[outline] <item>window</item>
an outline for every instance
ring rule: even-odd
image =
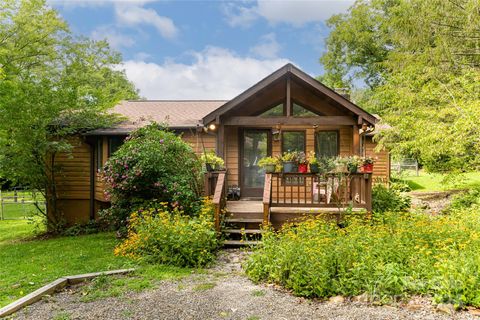
[[[124,137],[110,137],[108,141],[108,153],[109,157],[116,151],[118,150],[120,146],[124,143]]]
[[[296,151],[301,152],[299,151],[305,152],[305,131],[283,131],[282,134],[282,153],[285,152],[291,152]]]
[[[315,133],[315,152],[318,158],[326,157],[329,158],[337,157],[339,153],[339,136],[338,131],[319,131]]]
[[[293,107],[292,114],[294,117],[315,117],[319,115],[295,103],[293,103]]]
[[[103,167],[103,137],[102,139],[101,137],[97,139],[96,144],[95,158],[96,168],[97,172],[101,171]]]
[[[284,116],[284,107],[283,103],[281,103],[272,108],[271,108],[264,112],[259,115],[261,117],[271,117]]]

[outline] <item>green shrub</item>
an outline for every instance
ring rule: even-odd
[[[153,124],[136,131],[129,136],[124,143],[107,162],[104,168],[104,178],[107,185],[106,196],[111,199],[112,207],[104,212],[104,216],[115,223],[117,227],[125,226],[130,213],[151,201],[166,202],[171,209],[177,208],[188,214],[197,213],[200,202],[201,165],[190,146],[178,136],[157,124]]]
[[[185,214],[178,209],[169,209],[165,203],[162,208],[152,208],[144,210],[139,210],[133,213],[130,218],[128,236],[123,243],[116,247],[115,254],[145,261],[151,263],[167,264],[182,267],[199,267],[207,265],[215,259],[215,253],[219,245],[214,227],[214,210],[211,201],[206,199],[198,215],[193,217]]]
[[[467,305],[480,306],[480,221],[480,215],[474,210],[449,215],[431,216],[409,213],[387,213],[370,221],[352,219],[345,228],[340,228],[319,218],[313,218],[297,225],[287,225],[278,232],[268,231],[264,234],[262,246],[255,250],[246,263],[246,273],[253,281],[265,281],[280,284],[300,296],[324,298],[337,295],[354,296],[365,293],[380,302],[386,302],[403,298],[412,295],[432,295],[436,302],[454,303],[458,308]]]
[[[449,212],[453,210],[458,210],[472,207],[474,205],[480,205],[480,186],[476,186],[464,193],[459,194],[454,197],[452,201],[444,211]]]
[[[372,211],[375,213],[382,213],[387,212],[402,211],[407,210],[409,207],[410,209],[411,201],[410,197],[399,192],[395,190],[387,188],[382,184],[374,184],[372,192]]]

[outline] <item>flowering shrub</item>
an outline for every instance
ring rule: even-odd
[[[202,206],[198,216],[193,217],[186,215],[177,208],[171,211],[165,203],[160,209],[139,210],[131,214],[128,230],[128,236],[125,241],[115,248],[115,255],[126,256],[135,259],[141,259],[148,262],[181,266],[197,267],[206,265],[213,261],[218,244],[214,227],[214,210],[211,201],[207,199]]]
[[[444,302],[452,303],[459,307],[467,305],[480,306],[480,216],[477,208],[446,216],[429,216],[421,214],[404,213],[386,214],[371,221],[356,220],[352,218],[345,228],[339,228],[334,224],[326,222],[320,218],[308,220],[295,226],[287,225],[277,233],[272,231],[266,232],[263,237],[263,245],[252,254],[246,264],[246,271],[249,277],[255,281],[265,281],[277,283],[291,290],[297,295],[309,297],[354,296],[366,293],[373,299],[382,302],[403,298],[409,295],[432,295],[437,303]]]
[[[200,193],[201,165],[190,146],[178,136],[157,124],[153,124],[136,131],[127,138],[125,142],[106,163],[103,175],[107,185],[106,195],[111,201],[112,207],[104,212],[104,216],[116,223],[117,227],[125,226],[129,215],[135,209],[145,205],[145,201],[166,202],[171,209],[177,208],[188,214],[197,212],[200,201]]]

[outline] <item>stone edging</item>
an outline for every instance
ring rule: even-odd
[[[26,306],[34,303],[41,299],[42,296],[53,293],[56,291],[61,289],[68,285],[74,284],[97,277],[103,275],[112,275],[129,273],[134,271],[136,269],[123,269],[119,270],[116,270],[101,272],[62,277],[46,285],[23,297],[0,309],[0,318],[2,318],[12,314],[13,313]]]

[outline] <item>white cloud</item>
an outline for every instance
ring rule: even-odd
[[[255,6],[239,6],[232,4],[224,5],[224,13],[230,26],[242,26],[246,27],[251,25],[255,20],[261,17],[272,23],[287,23],[296,26],[300,26],[308,22],[313,22],[324,21],[333,15],[344,12],[354,3],[354,0],[290,0],[280,1],[258,0]]]
[[[121,3],[126,4],[143,5],[147,3],[155,1],[156,0],[47,0],[48,3],[54,5],[58,5],[62,6],[66,8],[83,7],[97,7],[115,4]]]
[[[91,38],[95,40],[107,40],[111,47],[118,50],[122,47],[130,47],[135,44],[135,40],[131,37],[127,35],[121,33],[112,26],[101,26],[93,30],[91,34]]]
[[[189,64],[167,61],[163,64],[149,63],[142,61],[130,60],[125,62],[123,66],[129,79],[139,88],[140,94],[148,99],[231,99],[288,62],[288,60],[279,58],[269,59],[257,59],[249,57],[241,57],[229,50],[216,47],[208,47],[200,52],[193,52],[193,62]]]
[[[259,43],[250,49],[251,52],[256,55],[263,58],[267,58],[271,59],[277,57],[278,53],[280,49],[281,48],[279,43],[277,42],[276,37],[274,33],[268,33],[270,34],[263,35],[261,38]]]
[[[117,5],[115,9],[116,16],[119,23],[123,25],[133,26],[140,25],[150,25],[154,26],[161,35],[165,38],[173,38],[178,34],[178,30],[173,22],[170,18],[158,15],[158,13],[153,9],[147,9],[139,6],[125,5]]]

